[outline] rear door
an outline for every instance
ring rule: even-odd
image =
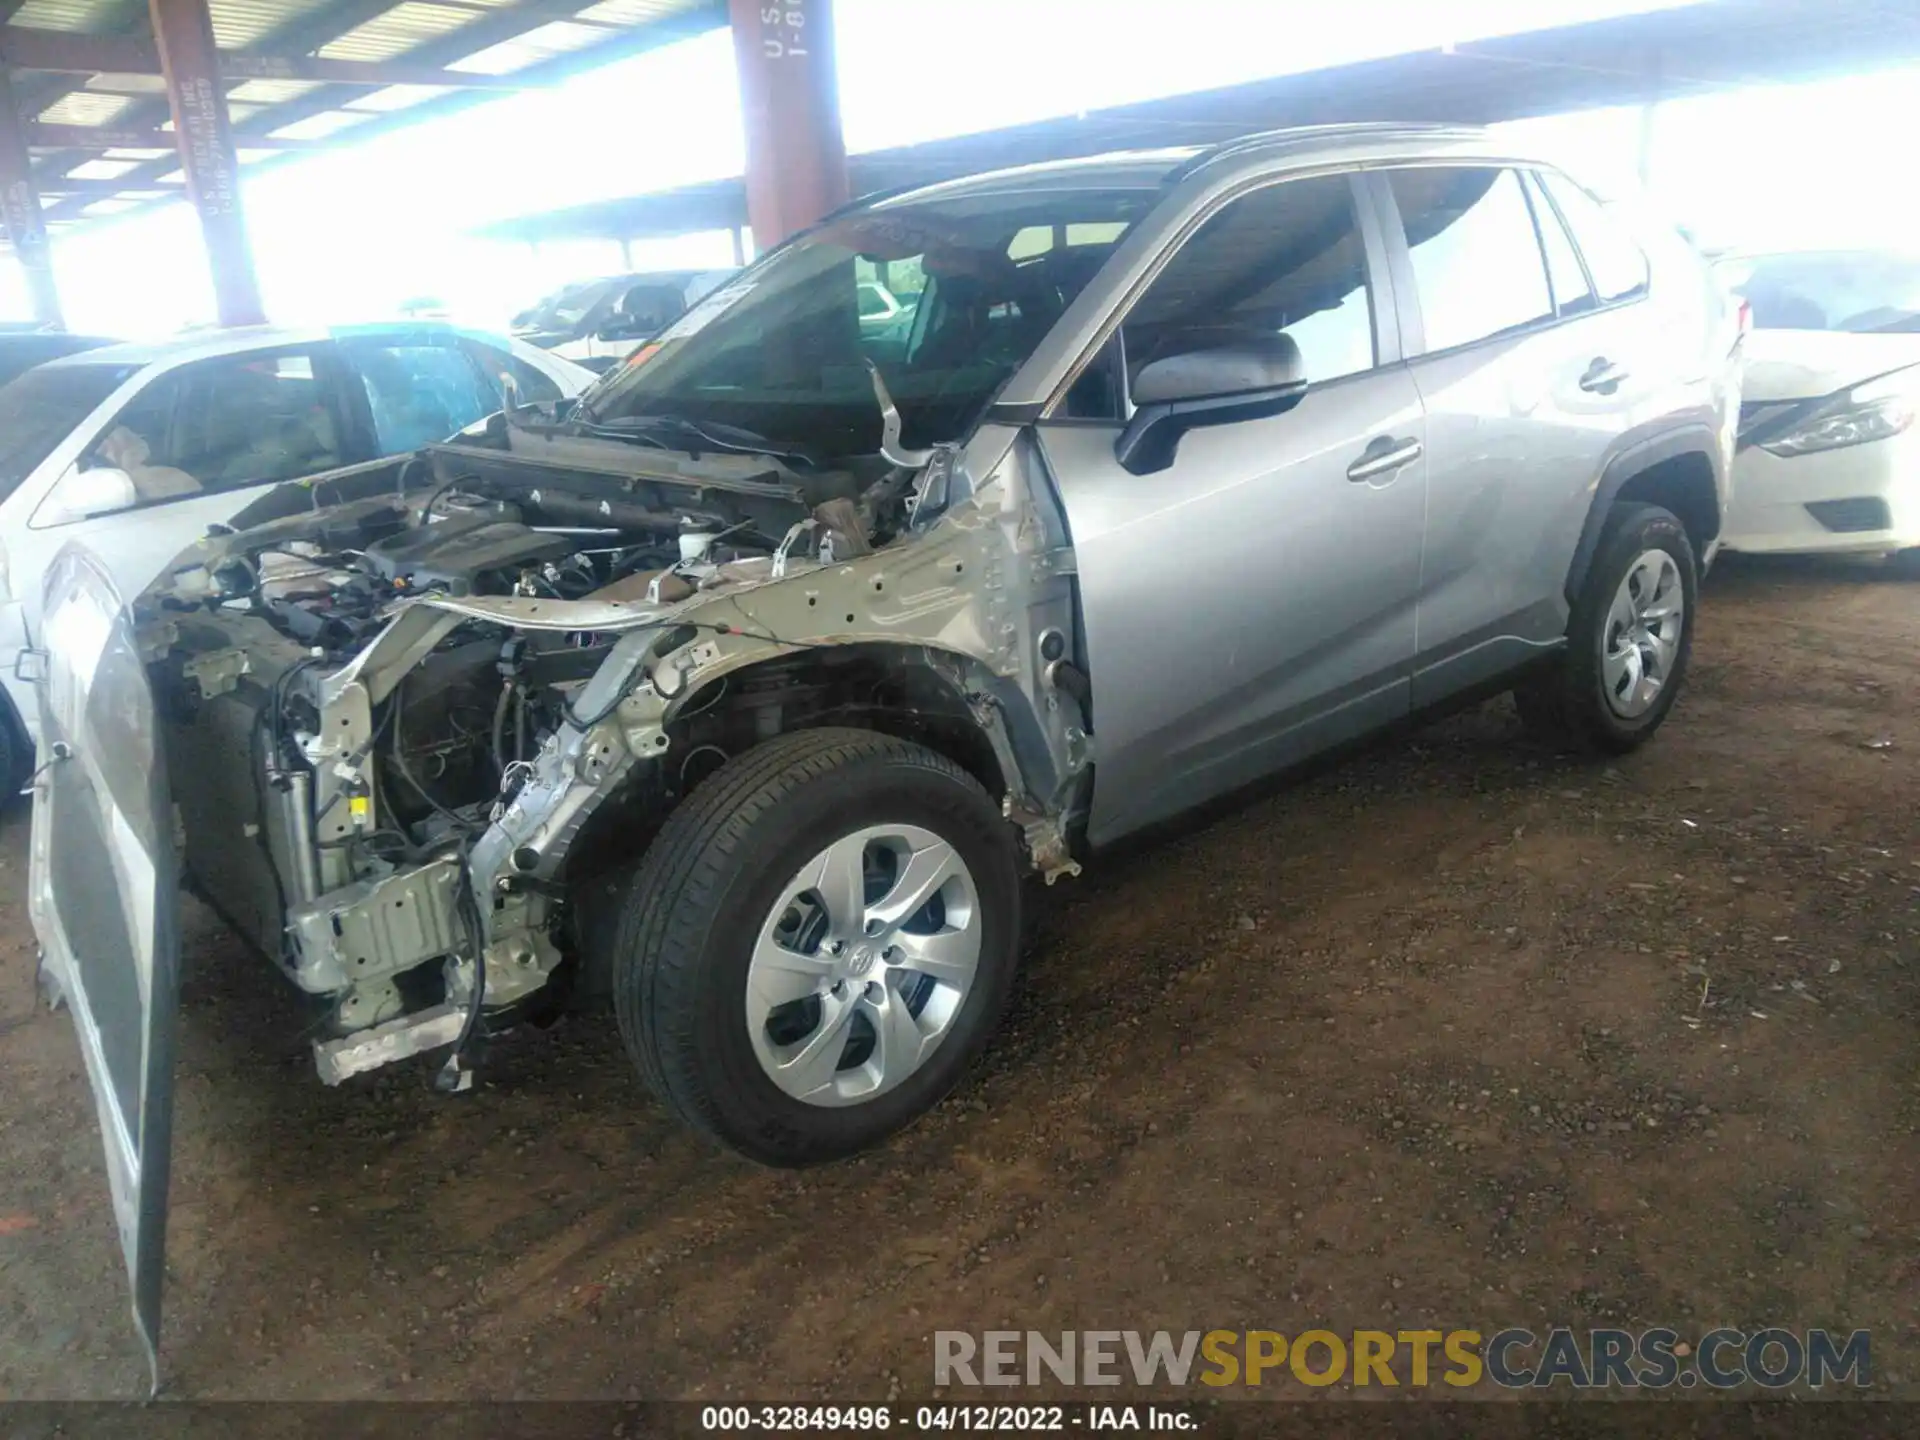
[[[1599,476],[1643,400],[1660,389],[1634,321],[1600,300],[1550,207],[1524,171],[1495,164],[1455,163],[1394,168],[1372,178],[1394,260],[1410,369],[1427,415],[1429,505],[1421,573],[1413,702],[1418,707],[1510,670],[1561,643],[1567,621],[1566,574]]]
[[[172,1110],[172,1062],[178,976],[178,886],[167,780],[151,694],[130,621],[110,573],[87,551],[69,547],[53,562],[42,591],[48,667],[39,687],[42,767],[35,781],[29,888],[29,910],[42,950],[43,984],[71,1010],[98,1110],[113,1208],[132,1288],[134,1317],[157,1375]]]

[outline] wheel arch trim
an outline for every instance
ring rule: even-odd
[[[1721,498],[1724,489],[1722,467],[1718,459],[1718,432],[1709,423],[1689,423],[1666,429],[1632,443],[1614,454],[1600,474],[1568,570],[1564,593],[1570,605],[1575,600],[1590,570],[1609,516],[1620,495],[1632,481],[1663,464],[1692,454],[1707,462],[1713,479],[1715,519],[1714,534],[1718,535],[1723,513]]]

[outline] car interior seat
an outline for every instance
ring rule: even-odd
[[[145,438],[126,426],[117,424],[100,442],[94,453],[100,461],[127,474],[142,502],[197,493],[203,489],[201,482],[191,474],[179,468],[151,463],[151,448]]]

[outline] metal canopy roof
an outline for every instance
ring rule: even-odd
[[[725,26],[725,0],[208,0],[242,172],[324,145],[333,136],[346,143],[482,101],[504,90],[550,83],[609,61]],[[11,87],[33,151],[33,172],[49,231],[184,196],[165,88],[159,73],[147,0],[0,0],[0,64],[12,73]]]
[[[1709,0],[1682,7],[1375,60],[850,157],[851,189],[857,194],[1039,160],[1176,144],[1210,144],[1250,132],[1300,124],[1371,120],[1432,121],[1479,124],[1920,62],[1920,0]],[[744,182],[737,177],[498,222],[478,233],[524,241],[584,237],[634,239],[730,228],[746,224]]]

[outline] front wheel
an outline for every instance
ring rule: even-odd
[[[871,1145],[916,1119],[947,1093],[988,1039],[1005,1006],[1018,957],[1020,880],[1012,831],[979,783],[953,762],[922,747],[873,732],[834,729],[798,732],[753,748],[719,769],[675,811],[646,854],[625,903],[614,950],[615,1009],[628,1050],[651,1087],[678,1116],[731,1149],[765,1164],[801,1165],[839,1158]]]
[[[1683,525],[1671,512],[1654,505],[1626,503],[1612,511],[1570,616],[1566,649],[1550,668],[1532,676],[1514,691],[1516,707],[1528,727],[1548,739],[1592,751],[1623,754],[1644,742],[1661,724],[1679,696],[1689,661],[1698,583],[1693,548]]]

